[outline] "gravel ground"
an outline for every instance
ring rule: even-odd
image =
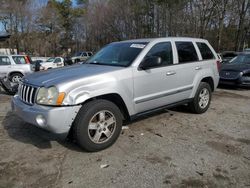
[[[13,114],[10,110],[10,96],[0,92],[0,187],[109,187],[200,187],[250,187],[250,90],[242,89],[218,89],[214,94],[210,108],[205,114],[199,115],[191,114],[184,106],[160,112],[143,118],[128,125],[129,128],[124,130],[118,140],[112,147],[98,153],[86,153],[72,142],[56,140],[52,135],[31,125],[25,123]]]

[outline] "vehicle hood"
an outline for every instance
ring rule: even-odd
[[[243,72],[249,70],[250,70],[250,64],[223,64],[221,68],[221,71],[226,71],[224,70],[231,71]]]
[[[51,69],[47,71],[38,72],[28,75],[23,78],[23,82],[26,83],[36,86],[40,86],[39,87],[43,86],[47,87],[59,84],[66,82],[74,81],[78,79],[81,79],[86,77],[93,76],[110,72],[115,71],[121,69],[123,69],[123,67],[119,67],[100,65],[85,64],[81,65],[77,65],[69,66],[61,68]]]

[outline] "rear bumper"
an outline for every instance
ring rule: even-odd
[[[36,105],[36,104],[32,106],[26,104],[21,101],[17,95],[12,98],[12,104],[11,102],[12,110],[13,112],[26,122],[27,122],[41,128],[53,133],[60,135],[67,135],[74,120],[81,106],[59,107],[53,107]]]

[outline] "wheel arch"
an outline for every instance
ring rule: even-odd
[[[111,94],[106,94],[87,99],[87,100],[80,104],[82,105],[90,101],[101,99],[107,100],[113,102],[120,110],[122,114],[124,120],[128,120],[130,117],[127,106],[126,105],[124,101],[120,95],[116,93],[109,93]]]
[[[200,81],[203,82],[205,82],[209,84],[211,88],[212,92],[216,89],[215,88],[214,84],[215,86],[213,78],[209,76],[204,78]]]
[[[10,78],[13,74],[22,74],[23,77],[25,75],[20,71],[11,71],[13,72],[9,72],[7,76],[8,76],[9,80]]]

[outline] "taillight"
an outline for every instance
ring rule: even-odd
[[[26,63],[29,64],[31,63],[28,57],[29,56],[24,56]]]
[[[218,59],[216,62],[218,71],[220,71],[221,65],[220,61]]]

